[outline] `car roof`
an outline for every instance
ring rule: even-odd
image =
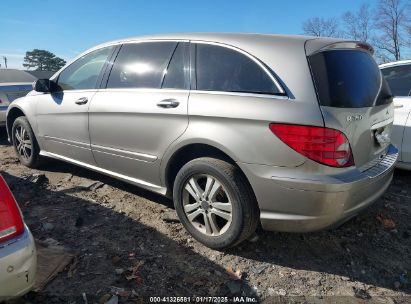
[[[236,46],[239,44],[256,43],[269,40],[272,43],[277,43],[282,45],[286,44],[293,45],[298,44],[304,45],[307,40],[320,40],[325,43],[332,43],[337,41],[341,41],[344,39],[338,39],[326,37],[321,37],[298,35],[261,34],[257,33],[220,33],[204,32],[202,33],[185,33],[163,34],[150,35],[130,37],[128,38],[116,40],[101,44],[95,47],[96,48],[108,45],[120,43],[136,41],[157,40],[189,40],[209,42],[216,42]]]
[[[389,67],[404,65],[411,64],[411,60],[400,60],[402,61],[397,61],[386,63],[379,65],[380,69],[386,68]]]
[[[359,43],[365,46],[368,51],[373,55],[374,49],[367,43],[358,41],[339,38],[298,35],[265,34],[253,33],[205,33],[187,33],[163,34],[140,36],[116,40],[101,44],[94,47],[79,55],[78,58],[86,53],[105,46],[131,42],[172,40],[217,43],[224,44],[241,49],[257,57],[260,52],[269,50],[278,49],[287,50],[291,48],[300,48],[305,50],[307,56],[311,55],[316,52],[322,49],[337,43],[348,43],[344,46],[341,45],[342,48],[346,47],[350,48]]]
[[[175,40],[199,40],[224,43],[235,39],[242,40],[252,40],[256,38],[270,39],[289,40],[299,40],[303,43],[307,40],[314,39],[319,37],[297,35],[284,35],[270,34],[248,33],[224,33],[201,32],[197,33],[181,33],[161,34],[138,36],[131,37],[124,39],[117,40],[114,42],[122,42],[132,40],[168,40],[166,39]]]
[[[21,84],[22,83],[28,83],[30,84],[34,82],[37,78],[26,71],[14,69],[0,69],[0,83],[4,83],[8,84],[12,83],[16,84],[17,83]]]
[[[214,42],[228,45],[251,52],[254,55],[252,50],[257,50],[272,48],[288,49],[296,46],[304,49],[305,45],[308,41],[312,43],[314,49],[319,49],[327,45],[347,40],[338,38],[322,37],[299,35],[260,34],[258,33],[212,33],[202,32],[204,33],[185,33],[163,34],[148,35],[142,36],[137,36],[121,39],[109,41],[95,46],[80,53],[69,61],[66,66],[88,53],[94,50],[108,46],[131,42],[169,40],[192,41]],[[50,78],[53,79],[59,73],[57,72]]]

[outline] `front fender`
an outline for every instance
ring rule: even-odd
[[[6,115],[6,126],[8,139],[11,144],[11,138],[10,136],[12,125],[16,117],[21,116],[25,116],[29,122],[35,134],[37,133],[37,122],[35,117],[36,109],[36,103],[37,99],[35,95],[27,95],[27,96],[14,100],[9,106]]]

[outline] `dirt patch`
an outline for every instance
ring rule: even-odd
[[[78,252],[76,259],[40,292],[29,294],[19,301],[34,303],[104,303],[108,301],[125,303],[152,296],[225,296],[240,295],[257,297],[260,302],[292,302],[318,303],[331,300],[340,303],[353,303],[369,300],[381,303],[405,303],[410,301],[411,285],[411,172],[398,170],[388,191],[376,204],[338,229],[308,234],[297,234],[258,232],[258,238],[226,251],[211,250],[198,243],[188,235],[176,217],[170,200],[108,177],[68,164],[52,160],[41,170],[32,170],[24,167],[18,163],[12,147],[7,144],[5,133],[0,133],[0,168],[20,205],[27,223],[36,239],[65,247]]]

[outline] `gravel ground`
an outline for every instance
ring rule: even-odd
[[[177,219],[170,200],[108,177],[68,164],[52,160],[40,170],[31,170],[19,164],[12,148],[7,141],[3,130],[0,134],[0,163],[1,173],[9,184],[23,212],[27,223],[36,239],[42,241],[50,238],[56,240],[60,245],[78,252],[77,258],[39,293],[32,292],[17,302],[24,303],[104,303],[110,299],[114,304],[118,297],[119,303],[148,302],[149,296],[227,296],[242,295],[251,297],[265,303],[360,303],[364,302],[387,303],[411,303],[411,203],[411,172],[396,170],[393,182],[388,191],[375,205],[337,229],[308,234],[273,233],[258,231],[258,238],[226,251],[211,250],[198,243],[189,236]]]

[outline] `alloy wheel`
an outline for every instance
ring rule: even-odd
[[[15,128],[15,141],[16,148],[18,152],[21,157],[28,161],[30,159],[32,152],[32,142],[28,132],[26,130],[23,126],[19,125]]]
[[[200,232],[208,236],[219,236],[226,232],[230,226],[232,221],[232,203],[230,198],[222,183],[212,176],[203,174],[191,176],[184,185],[183,196],[183,208],[189,222]]]

